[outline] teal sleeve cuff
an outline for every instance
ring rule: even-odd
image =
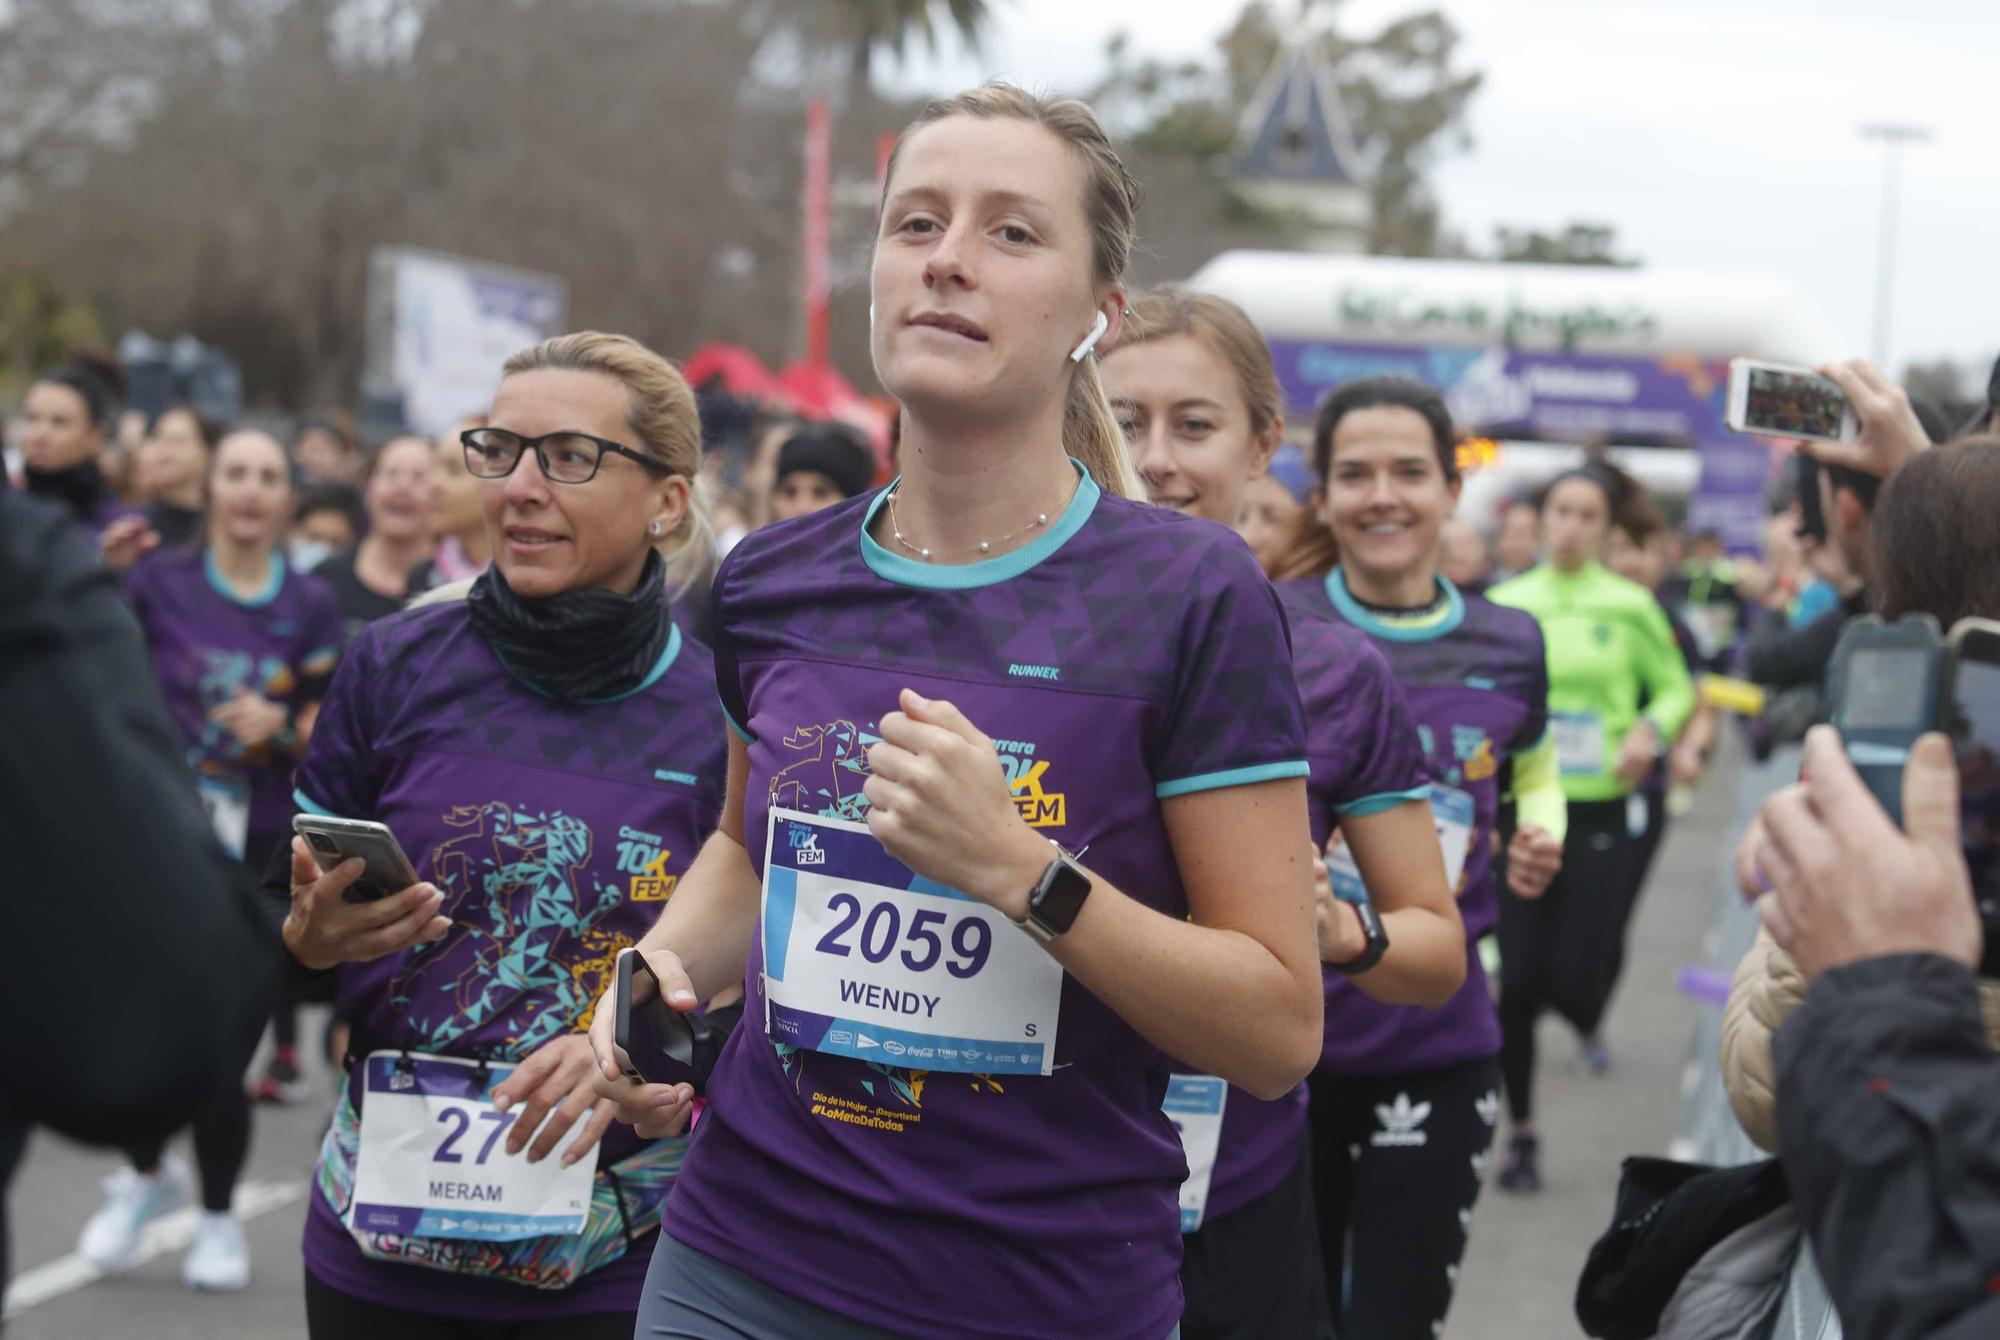
[[[314,801],[301,789],[295,789],[292,796],[294,803],[301,812],[327,818],[342,818]]]
[[[724,703],[722,710],[725,720],[731,732],[747,746],[757,743],[756,738],[737,722]]]
[[[1305,778],[1310,775],[1310,765],[1302,759],[1202,774],[1161,783],[1156,786],[1156,796],[1161,799],[1204,791],[1284,779]]]
[[[1430,786],[1425,785],[1404,790],[1372,794],[1344,804],[1333,805],[1334,813],[1344,817],[1364,817],[1383,812],[1412,801],[1427,800],[1430,795]]]

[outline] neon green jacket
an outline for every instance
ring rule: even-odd
[[[1663,610],[1652,593],[1594,563],[1573,574],[1562,574],[1546,563],[1491,589],[1487,598],[1532,614],[1542,626],[1547,650],[1551,723],[1565,796],[1576,802],[1616,800],[1631,792],[1613,771],[1621,742],[1638,719],[1642,691],[1648,701],[1644,715],[1653,722],[1662,745],[1672,744],[1695,705],[1693,685]]]

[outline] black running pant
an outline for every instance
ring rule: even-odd
[[[1570,803],[1562,870],[1539,899],[1521,899],[1500,879],[1498,935],[1501,958],[1500,1018],[1503,1040],[1501,1059],[1510,1115],[1518,1125],[1531,1119],[1536,1024],[1544,1010],[1554,1010],[1584,1036],[1596,1034],[1622,968],[1626,928],[1636,895],[1633,878],[1637,844],[1630,832],[1625,799]]]
[[[1453,1066],[1397,1076],[1360,1078],[1316,1075],[1310,1080],[1312,1147],[1321,1252],[1338,1340],[1435,1340],[1451,1303],[1498,1116],[1498,1072],[1492,1057]]]

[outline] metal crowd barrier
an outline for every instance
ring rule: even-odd
[[[1683,972],[1682,990],[1702,1003],[1683,1076],[1681,1117],[1670,1153],[1675,1158],[1727,1167],[1765,1157],[1736,1123],[1721,1079],[1719,1055],[1722,1014],[1732,973],[1756,937],[1758,916],[1736,889],[1733,870],[1734,844],[1767,796],[1797,778],[1802,751],[1796,746],[1780,747],[1762,764],[1742,759],[1730,831],[1703,946],[1702,962]],[[1775,1340],[1841,1340],[1841,1326],[1808,1251],[1801,1250],[1774,1333]]]

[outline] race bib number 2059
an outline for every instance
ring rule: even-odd
[[[1051,1074],[1063,975],[1057,963],[1002,913],[960,892],[924,879],[890,856],[865,826],[774,808],[768,833],[762,915],[767,1032],[773,1040],[820,1052],[913,1069],[993,1074]]]

